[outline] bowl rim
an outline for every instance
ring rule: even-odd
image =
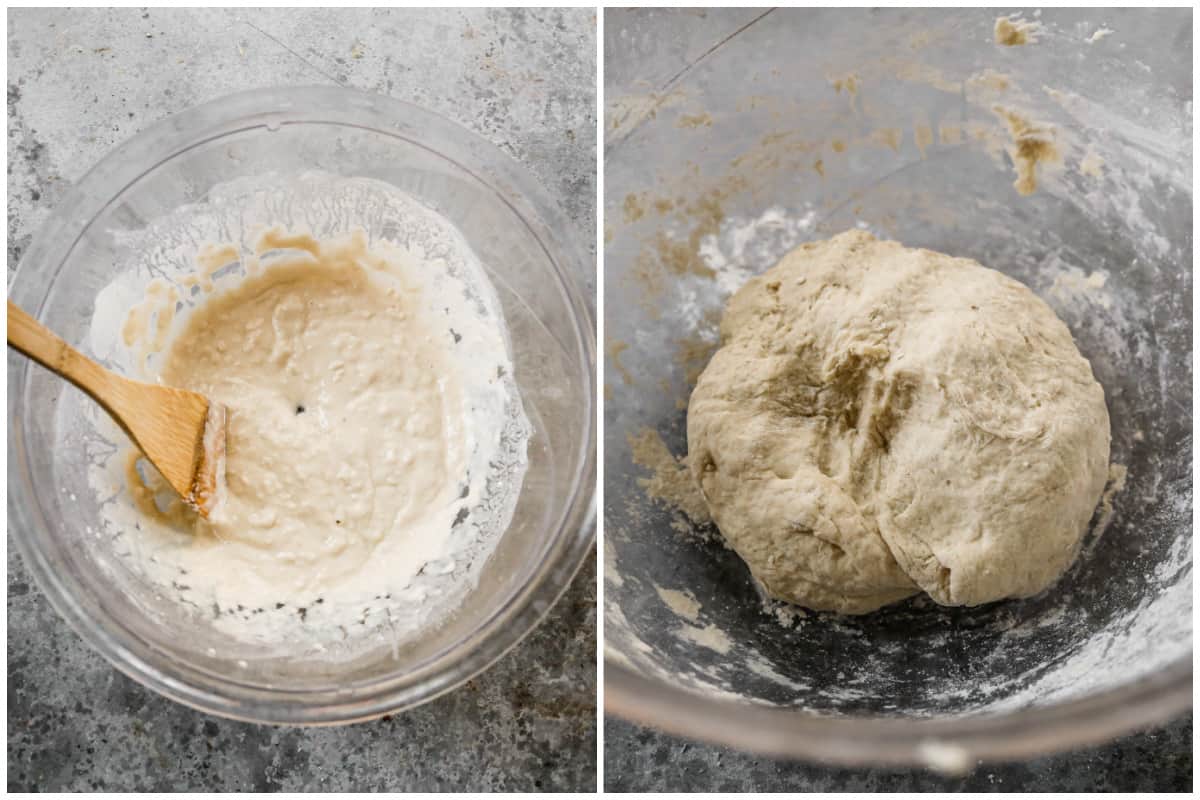
[[[401,139],[447,160],[492,193],[518,217],[545,252],[574,328],[573,357],[578,363],[588,404],[577,435],[583,457],[573,466],[573,482],[539,566],[457,645],[437,653],[409,673],[383,678],[351,690],[282,690],[225,679],[158,649],[100,609],[84,607],[73,592],[79,585],[60,574],[54,557],[40,545],[50,526],[37,502],[22,502],[32,481],[21,420],[32,362],[9,362],[8,376],[9,405],[8,490],[17,501],[8,503],[8,523],[24,563],[53,607],[87,644],[132,679],[171,699],[208,713],[251,722],[312,725],[356,722],[412,708],[450,691],[494,664],[535,628],[565,591],[595,545],[597,414],[594,317],[567,267],[587,264],[575,227],[545,189],[526,168],[486,139],[447,117],[405,101],[342,87],[291,86],[243,91],[214,99],[157,121],[108,152],[72,188],[39,229],[9,283],[9,296],[39,318],[66,256],[102,210],[143,175],[199,144],[245,129],[298,122],[351,125]],[[50,264],[54,274],[36,291],[24,277],[37,264]]]
[[[650,679],[605,656],[605,711],[628,721],[665,730],[674,734],[777,758],[803,758],[843,766],[923,766],[952,774],[965,773],[979,763],[1020,760],[1103,743],[1119,736],[1171,720],[1191,708],[1193,671],[1190,655],[1171,662],[1163,670],[1131,683],[1047,706],[1021,708],[1016,711],[949,718],[911,718],[858,715],[839,717],[806,713],[796,709],[754,705],[704,695]]]

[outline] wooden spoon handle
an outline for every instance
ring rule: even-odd
[[[35,361],[66,379],[94,398],[112,413],[110,403],[113,375],[80,353],[9,300],[7,306],[7,330],[8,344]]]

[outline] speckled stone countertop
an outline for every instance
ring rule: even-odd
[[[556,197],[589,243],[595,240],[595,13],[591,10],[254,10],[27,9],[8,11],[8,277],[39,226],[75,180],[114,146],[164,116],[235,91],[279,85],[339,84],[389,95],[437,111],[492,141],[531,170]],[[590,560],[540,628],[496,666],[452,694],[400,716],[342,728],[277,728],[236,723],[200,714],[143,689],[86,647],[49,606],[21,564],[10,535],[8,557],[8,790],[210,791],[235,790],[504,790],[589,791],[595,787],[595,566]],[[594,296],[595,275],[576,275],[582,291]]]
[[[1014,764],[982,765],[966,776],[947,777],[922,769],[848,769],[762,758],[719,747],[700,744],[610,718],[605,721],[605,790],[616,792],[639,791],[794,792],[1187,792],[1192,788],[1192,716],[1100,747]]]

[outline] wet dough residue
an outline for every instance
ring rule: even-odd
[[[1037,43],[1036,34],[1040,27],[1037,23],[1030,22],[1012,17],[1000,17],[995,20],[993,33],[996,44],[1009,47]]]
[[[678,340],[674,360],[684,371],[685,379],[689,386],[694,385],[698,379],[718,345],[715,337],[710,340],[698,335],[688,338]],[[715,328],[719,325],[719,316],[710,312],[706,316],[705,323]]]
[[[189,287],[198,286],[205,292],[212,292],[215,288],[214,277],[220,270],[240,262],[241,256],[237,248],[230,244],[215,245],[207,244],[202,248],[197,260],[197,271],[184,277],[180,282],[182,286]]]
[[[874,131],[870,134],[869,139],[872,143],[882,146],[888,147],[895,152],[898,152],[903,138],[903,131],[898,128],[887,128]]]
[[[667,93],[652,93],[641,95],[628,95],[618,97],[606,103],[606,128],[611,131],[621,130],[624,135],[648,119],[655,119],[659,110],[670,108],[686,99],[684,92],[680,88]]]
[[[947,145],[954,145],[962,143],[964,137],[962,127],[956,124],[946,123],[941,123],[938,130],[940,142]]]
[[[667,196],[652,198],[646,201],[660,218],[660,225],[668,214],[675,224],[673,231],[664,225],[642,239],[629,279],[633,284],[637,303],[653,318],[658,318],[662,311],[660,304],[667,287],[681,276],[692,275],[710,280],[715,274],[700,253],[700,246],[706,237],[717,234],[725,217],[723,203],[730,196],[744,191],[750,184],[745,178],[735,177],[714,188],[698,194],[690,201],[682,197]],[[639,208],[646,209],[644,202]]]
[[[850,73],[840,77],[832,78],[830,82],[836,92],[841,92],[844,88],[847,93],[852,95],[857,93],[859,86],[859,78],[855,73]]]
[[[933,131],[929,124],[922,122],[918,122],[914,127],[914,140],[922,158],[925,158],[927,150],[933,145],[934,140]]]
[[[1094,547],[1110,523],[1114,512],[1113,501],[1117,494],[1124,490],[1128,476],[1127,466],[1113,462],[1109,467],[1107,484],[1102,494],[1099,509],[1099,515],[1089,547]]]
[[[626,196],[623,203],[623,210],[624,220],[626,224],[635,222],[642,218],[645,212],[642,206],[638,195],[631,193]]]
[[[627,385],[631,385],[634,382],[632,376],[628,369],[621,362],[621,357],[624,352],[629,347],[628,343],[617,340],[610,340],[607,347],[608,353],[608,357],[613,365],[621,376],[623,382]]]
[[[993,111],[1007,126],[1011,141],[1008,151],[1014,163],[1017,174],[1017,178],[1013,185],[1021,195],[1032,195],[1038,187],[1037,168],[1040,163],[1061,163],[1061,156],[1056,143],[1055,131],[1053,127],[1033,122],[1014,110],[1001,106],[994,106]]]
[[[684,458],[676,458],[670,451],[657,432],[647,427],[628,437],[634,463],[652,472],[650,478],[639,478],[638,482],[648,496],[682,512],[695,524],[702,525],[712,523],[707,506],[696,485]]]
[[[692,129],[702,127],[711,127],[714,122],[708,113],[702,112],[695,114],[681,114],[676,121],[676,127]]]
[[[179,297],[178,291],[162,279],[154,279],[147,288],[143,300],[132,308],[126,317],[121,330],[122,341],[127,348],[136,349],[138,366],[144,368],[149,355],[162,349],[174,320]]]
[[[998,93],[1008,91],[1012,84],[1012,79],[1007,75],[990,68],[986,68],[970,77],[966,82],[967,89],[975,92],[988,91]]]

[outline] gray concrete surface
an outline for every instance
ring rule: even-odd
[[[981,765],[965,776],[946,777],[923,769],[848,769],[762,758],[723,748],[696,743],[611,718],[605,720],[604,780],[606,792],[693,792],[1187,792],[1192,788],[1192,716],[1100,747],[1014,764]]]
[[[560,201],[588,242],[595,241],[595,14],[590,10],[257,10],[26,9],[8,11],[8,259],[9,277],[42,221],[75,181],[113,146],[165,116],[236,90],[291,84],[340,84],[404,99],[440,112],[487,138],[528,167]],[[86,647],[51,609],[23,567],[9,536],[8,560],[8,790],[564,790],[587,791],[595,786],[595,567],[589,562],[537,632],[493,668],[466,687],[408,714],[343,728],[305,729],[252,726],[209,717],[165,700],[127,679]],[[594,273],[576,276],[590,297],[594,292]]]

